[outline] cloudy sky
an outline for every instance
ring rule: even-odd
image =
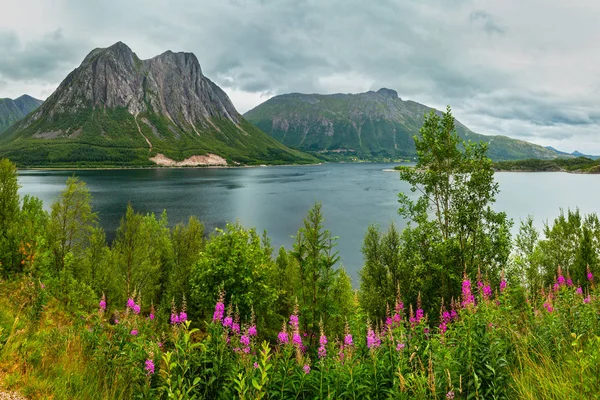
[[[600,154],[600,23],[600,2],[592,0],[376,0],[129,0],[0,0],[0,97],[16,97],[24,93],[45,99],[68,73],[75,68],[92,48],[108,46],[119,40],[127,44],[142,58],[149,58],[166,50],[194,52],[198,58],[206,75],[226,90],[240,112],[245,112],[273,95],[291,92],[328,93],[353,93],[386,87],[395,89],[401,97],[439,108],[451,105],[457,118],[473,130],[485,134],[502,134],[569,151]]]

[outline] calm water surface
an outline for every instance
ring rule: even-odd
[[[291,248],[293,238],[308,210],[316,200],[322,202],[326,226],[335,236],[339,236],[338,247],[342,262],[357,284],[357,272],[362,264],[361,246],[364,233],[370,223],[377,223],[385,229],[393,220],[400,228],[405,225],[397,214],[397,192],[409,190],[408,185],[400,181],[397,173],[383,171],[394,166],[390,164],[323,164],[325,165],[223,169],[176,169],[81,171],[42,171],[24,170],[19,172],[21,194],[30,194],[43,199],[46,209],[56,200],[68,177],[74,174],[86,181],[93,197],[93,205],[109,238],[113,236],[129,201],[137,212],[152,212],[159,214],[166,208],[170,223],[175,224],[194,215],[204,222],[207,232],[238,219],[244,226],[267,230],[275,249],[282,245]],[[507,212],[515,221],[515,233],[520,219],[533,214],[537,226],[541,228],[544,220],[555,218],[560,208],[579,207],[584,212],[600,212],[600,175],[578,175],[562,173],[497,173],[496,177],[501,189],[495,208]]]

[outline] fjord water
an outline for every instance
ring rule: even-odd
[[[166,208],[170,225],[194,215],[204,222],[207,233],[237,220],[246,227],[255,227],[261,232],[266,229],[275,249],[282,245],[291,248],[293,239],[309,208],[317,201],[322,202],[326,228],[335,236],[339,236],[338,245],[341,261],[357,285],[358,271],[362,264],[361,244],[369,223],[378,223],[384,230],[393,220],[401,229],[405,224],[397,214],[397,194],[401,191],[410,193],[408,185],[400,180],[397,172],[384,172],[394,164],[325,164],[321,165],[215,169],[164,169],[63,171],[53,170],[23,170],[19,172],[20,193],[33,195],[43,199],[46,210],[56,200],[68,177],[75,175],[87,183],[93,198],[93,208],[97,211],[108,238],[112,240],[129,201],[137,212],[159,214]],[[559,173],[496,173],[496,179],[501,189],[495,208],[506,212],[515,222],[513,233],[517,232],[520,219],[533,215],[538,228],[543,227],[543,221],[557,217],[560,208],[579,207],[582,212],[600,212],[600,176]]]

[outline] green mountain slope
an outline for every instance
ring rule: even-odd
[[[245,118],[270,135],[288,146],[334,158],[353,157],[369,160],[409,158],[415,156],[413,136],[417,134],[423,122],[423,115],[433,109],[415,102],[401,100],[395,91],[388,89],[381,89],[376,92],[371,91],[358,94],[344,94],[322,95],[297,93],[275,96],[244,114]],[[557,153],[541,146],[503,136],[488,136],[475,133],[458,122],[456,127],[458,135],[471,141],[485,141],[489,143],[489,156],[496,160],[507,160],[529,158],[552,159],[557,157]]]
[[[193,54],[167,52],[148,60],[141,60],[124,44],[120,42],[108,48],[93,50],[76,70],[71,72],[42,106],[2,134],[0,138],[0,156],[9,158],[21,166],[115,166],[261,164],[302,163],[314,162],[315,158],[299,151],[288,148],[247,122],[237,111],[224,91],[203,75],[198,61]]]
[[[15,99],[3,98],[0,99],[0,133],[4,131],[14,123],[23,118],[32,111],[38,108],[44,101],[39,100],[27,95],[23,95]]]

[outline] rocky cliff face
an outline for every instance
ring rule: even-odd
[[[434,109],[415,102],[402,100],[394,90],[383,88],[377,91],[355,94],[318,95],[293,93],[273,97],[245,114],[245,118],[270,135],[289,146],[308,151],[313,151],[338,158],[342,155],[352,158],[356,157],[369,160],[411,158],[416,155],[413,136],[418,134],[424,120],[424,115]],[[498,160],[533,158],[557,158],[557,153],[540,146],[502,136],[488,136],[475,133],[456,120],[457,133],[464,139],[489,142],[489,157]]]
[[[237,124],[240,120],[240,116],[226,94],[216,85],[202,74],[200,65],[195,55],[191,53],[175,53],[168,51],[149,60],[140,60],[134,52],[121,41],[107,48],[93,50],[84,60],[80,66],[69,75],[47,101],[47,105],[34,115],[33,121],[46,115],[51,116],[63,113],[72,113],[92,107],[125,108],[133,115],[151,111],[165,116],[179,125],[206,124],[206,120],[212,118],[221,118]]]
[[[194,54],[166,52],[148,60],[141,60],[125,43],[119,42],[107,48],[95,49],[87,55],[79,67],[70,73],[41,107],[0,136],[0,156],[7,156],[20,165],[52,166],[61,165],[174,165],[214,164],[216,159],[219,164],[260,164],[314,162],[314,158],[298,151],[289,149],[249,123],[238,113],[225,92],[203,75],[199,62]]]
[[[13,124],[23,118],[32,111],[38,108],[44,101],[39,100],[27,95],[23,95],[15,99],[4,98],[0,99],[0,133],[4,131]]]

